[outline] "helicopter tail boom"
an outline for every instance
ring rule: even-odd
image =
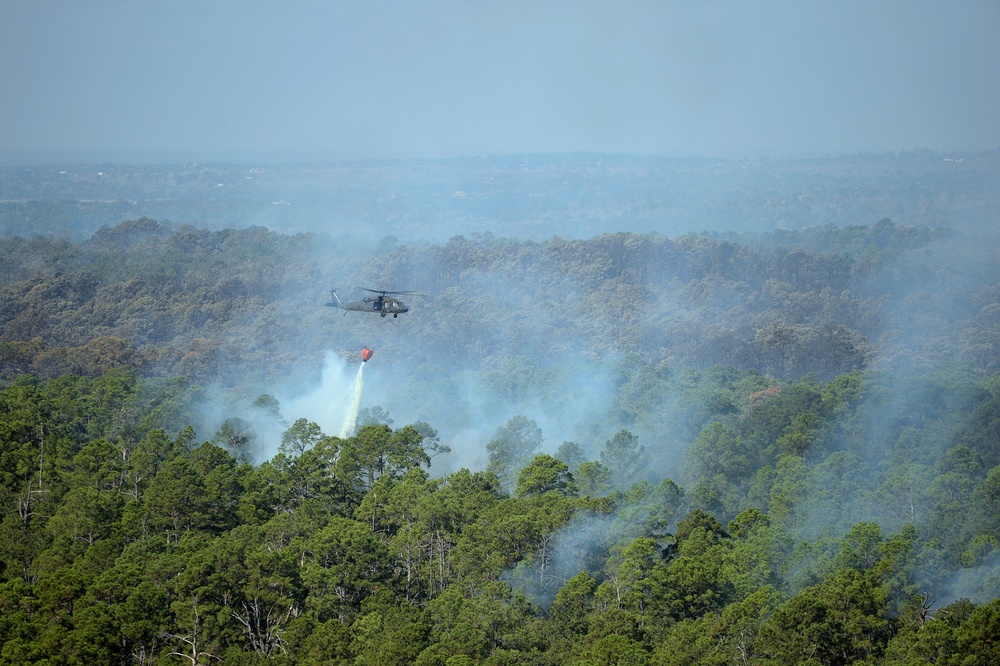
[[[331,294],[333,301],[326,303],[325,306],[331,307],[344,308],[344,305],[334,289],[331,289]]]

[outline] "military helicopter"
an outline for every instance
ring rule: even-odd
[[[414,291],[396,291],[378,290],[366,288],[359,289],[379,295],[366,297],[359,301],[343,302],[334,289],[331,289],[332,301],[325,304],[325,306],[339,308],[346,311],[375,312],[384,318],[387,314],[391,314],[395,319],[399,314],[407,312],[409,308],[401,301],[392,295],[415,295],[421,293]]]

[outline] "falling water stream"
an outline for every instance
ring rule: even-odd
[[[366,363],[362,363],[359,367],[358,372],[353,385],[353,393],[350,405],[340,432],[340,437],[344,439],[348,438],[351,434],[354,428],[358,413],[360,404],[363,386],[363,370]]]

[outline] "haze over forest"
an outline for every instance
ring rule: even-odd
[[[917,151],[900,154],[865,154],[833,158],[740,160],[591,154],[516,155],[435,160],[376,160],[297,164],[266,163],[250,164],[198,163],[156,165],[119,163],[85,164],[21,164],[0,168],[0,230],[6,235],[59,235],[81,241],[102,227],[141,217],[214,229],[258,225],[282,233],[317,232],[344,241],[340,255],[369,251],[389,237],[402,242],[444,242],[453,236],[482,233],[527,240],[580,239],[618,231],[675,235],[703,232],[763,232],[821,226],[867,224],[886,217],[913,226],[960,228],[974,234],[992,229],[1000,152],[948,153]]]
[[[899,663],[930,648],[924,627],[947,627],[952,655],[979,654],[981,628],[997,611],[1000,353],[996,152],[945,154],[927,152],[815,160],[724,161],[594,154],[288,165],[33,165],[1,169],[0,324],[5,491],[4,608],[35,607],[6,621],[4,659],[10,663],[43,659],[163,663],[204,649],[236,663],[279,658],[290,663],[444,663],[458,657],[486,662],[589,663],[601,653],[638,663],[726,662],[742,652],[778,664],[819,649],[822,663]],[[359,288],[418,290],[399,319],[325,308],[331,286],[360,299]],[[801,645],[802,628],[825,626],[799,609],[859,584],[856,617]],[[364,637],[370,622],[415,634],[376,641]],[[447,525],[434,516],[454,495],[465,507]],[[53,582],[82,575],[75,590],[51,597]],[[710,628],[722,638],[703,644],[683,638]],[[459,640],[445,630],[452,621],[479,637]],[[135,607],[157,607],[148,624],[135,624]],[[484,631],[480,623],[515,610],[502,627]],[[348,587],[324,593],[332,575]],[[377,351],[362,367],[362,344]]]

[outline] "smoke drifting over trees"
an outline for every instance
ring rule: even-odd
[[[17,234],[0,239],[0,405],[4,522],[0,576],[0,662],[54,658],[156,663],[208,653],[236,662],[339,663],[525,663],[800,661],[911,663],[932,654],[993,659],[984,632],[998,617],[1000,538],[1000,237],[975,198],[963,199],[954,220],[917,225],[881,216],[807,228],[665,234],[642,225],[657,215],[639,211],[636,232],[507,238],[476,230],[436,240],[385,238],[364,248],[321,232],[196,226],[141,217],[101,228],[85,238]],[[323,308],[329,287],[421,290],[398,320]],[[361,367],[362,344],[379,352]]]

